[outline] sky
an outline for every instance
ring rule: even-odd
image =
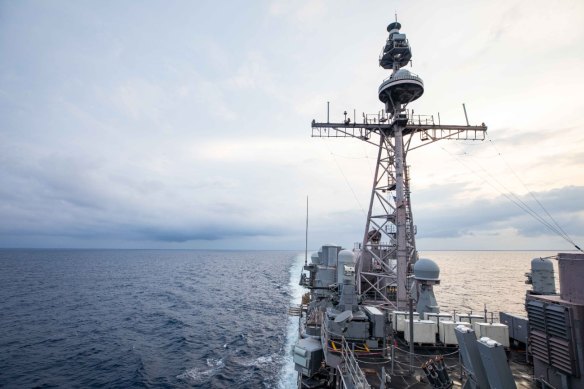
[[[326,101],[330,102],[331,119],[341,121],[344,111],[374,113],[384,108],[377,98],[377,87],[390,73],[378,66],[378,57],[396,13],[413,51],[412,71],[424,79],[425,95],[408,107],[421,114],[440,115],[442,124],[464,124],[462,103],[466,103],[470,124],[488,124],[486,141],[440,141],[408,153],[417,247],[421,250],[485,249],[568,250],[574,248],[509,200],[519,198],[549,221],[536,199],[577,244],[584,245],[584,3],[580,1],[469,1],[187,1],[0,1],[0,248],[300,249],[304,248],[306,201],[309,197],[309,248],[333,242],[350,248],[363,237],[376,153],[375,148],[355,139],[311,139],[310,121],[326,119]]]

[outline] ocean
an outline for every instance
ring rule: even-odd
[[[208,388],[295,388],[296,378],[289,352],[297,337],[297,318],[287,316],[288,305],[299,303],[302,292],[298,282],[304,259],[304,253],[289,251],[117,250],[0,250],[0,387],[13,388],[35,387]],[[507,311],[524,315],[523,298],[526,288],[524,275],[532,258],[555,254],[551,252],[439,251],[421,252],[419,256],[433,259],[441,266],[441,284],[435,287],[438,303],[448,311],[482,312],[486,303],[489,311]]]

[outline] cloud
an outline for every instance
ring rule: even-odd
[[[289,233],[281,228],[275,228],[267,226],[261,228],[258,226],[235,226],[230,223],[219,223],[214,225],[213,224],[196,227],[197,226],[174,228],[162,228],[159,226],[137,228],[136,232],[140,240],[167,242],[180,243],[202,241],[224,241],[235,238],[268,237],[277,237]]]
[[[270,3],[268,10],[269,10],[269,14],[280,17],[290,17],[295,23],[310,24],[315,23],[324,16],[327,9],[325,1],[317,0],[301,3],[291,3],[279,0],[275,0]]]
[[[63,238],[140,241],[150,245],[206,241],[227,242],[231,240],[254,237],[277,237],[296,233],[289,220],[296,216],[292,208],[275,211],[282,201],[275,193],[294,182],[294,173],[282,174],[285,170],[293,169],[298,152],[290,149],[292,142],[274,141],[264,143],[260,140],[249,139],[244,142],[207,144],[175,149],[172,157],[166,156],[167,150],[141,148],[126,155],[104,148],[102,153],[85,154],[71,150],[56,151],[32,148],[26,148],[27,159],[20,158],[23,151],[5,147],[2,154],[2,168],[0,172],[0,228],[0,246],[10,246],[22,236]],[[266,165],[263,161],[266,155],[281,161]],[[209,154],[197,153],[197,147]],[[291,193],[298,184],[292,184]]]
[[[375,91],[388,72],[376,66],[379,49],[387,37],[386,27],[395,10],[381,0],[368,7],[352,2],[306,1],[294,2],[248,3],[244,8],[228,2],[120,4],[101,3],[0,3],[0,204],[0,246],[83,246],[186,247],[303,247],[304,197],[310,196],[311,241],[335,241],[347,245],[362,238],[365,221],[361,206],[366,207],[371,183],[371,159],[376,153],[353,140],[310,140],[310,119],[324,119],[327,101],[331,102],[331,120],[342,119],[344,110],[371,113],[382,109]],[[581,222],[579,191],[584,184],[580,101],[574,93],[583,65],[579,2],[553,7],[519,7],[517,1],[459,5],[455,22],[449,7],[422,0],[422,6],[404,3],[398,14],[414,50],[414,69],[426,80],[426,95],[410,107],[423,114],[441,110],[443,122],[450,116],[463,121],[459,101],[467,101],[471,116],[486,121],[499,149],[569,231],[576,231]],[[507,169],[491,147],[442,146],[413,153],[414,213],[421,237],[504,236],[511,224],[523,238],[547,233],[481,180],[481,176],[454,169],[451,159],[439,149],[443,147],[479,171],[478,163],[519,194]],[[550,16],[557,34],[533,34],[531,28]],[[553,44],[559,32],[562,50]],[[565,209],[569,197],[574,209]],[[503,17],[511,9],[522,10]],[[428,39],[443,34],[445,39]]]
[[[423,205],[424,201],[418,202],[418,208],[415,215],[419,231],[419,238],[446,238],[459,237],[476,233],[491,233],[513,227],[521,237],[534,237],[552,234],[547,227],[531,217],[527,212],[514,203],[527,207],[551,225],[555,224],[529,194],[517,197],[501,195],[492,199],[478,199],[465,203],[460,201],[446,203],[438,197],[428,205]],[[532,193],[560,225],[573,235],[579,235],[584,223],[584,202],[580,199],[584,198],[584,186],[576,186]],[[434,190],[424,190],[418,197],[428,199],[434,196]],[[449,191],[444,186],[441,191]]]

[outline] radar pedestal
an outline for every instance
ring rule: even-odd
[[[439,275],[440,271],[438,266],[434,261],[424,258],[420,258],[414,265],[413,273],[418,287],[417,294],[417,299],[416,310],[421,318],[425,318],[425,313],[439,313],[439,309],[433,290],[433,285],[440,284]]]

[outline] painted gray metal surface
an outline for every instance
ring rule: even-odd
[[[488,338],[483,338],[477,341],[477,346],[487,377],[490,389],[515,389],[516,385],[508,363],[504,348],[501,344]]]
[[[541,294],[551,295],[556,293],[555,288],[555,283],[553,263],[547,258],[536,258],[531,261],[531,272],[528,277],[534,292]]]
[[[479,353],[477,343],[475,332],[471,329],[461,326],[454,329],[459,347],[459,351],[465,371],[466,371],[468,378],[463,388],[482,389],[489,388],[488,378]]]
[[[584,289],[583,285],[584,279],[584,254],[563,253],[559,253],[558,256],[559,278],[561,286],[560,295],[562,299],[580,305],[584,305]]]
[[[510,338],[526,345],[528,342],[528,327],[529,323],[527,318],[522,316],[511,314],[510,313],[500,312],[500,322],[507,325],[509,329],[509,334]]]

